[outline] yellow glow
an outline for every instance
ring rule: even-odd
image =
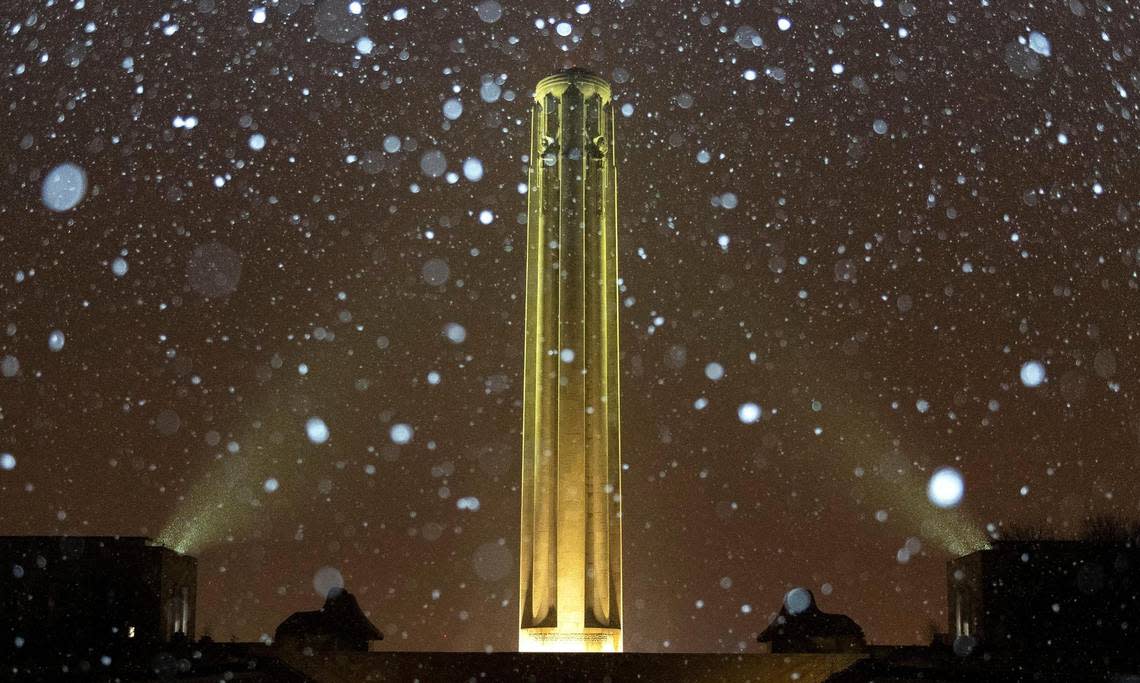
[[[529,173],[520,560],[520,651],[617,652],[622,648],[621,518],[616,178],[613,105],[609,84],[596,75],[572,69],[540,81],[533,102]]]
[[[622,634],[620,629],[587,629],[583,632],[564,632],[556,628],[550,629],[520,629],[519,652],[571,652],[594,653],[614,653],[622,651]]]

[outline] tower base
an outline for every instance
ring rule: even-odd
[[[578,631],[563,631],[557,628],[530,628],[519,630],[519,652],[573,652],[596,653],[622,653],[622,629],[588,628]]]

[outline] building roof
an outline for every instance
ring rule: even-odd
[[[156,544],[148,537],[127,535],[119,536],[97,535],[9,535],[0,537],[0,543],[30,545],[81,543],[94,543],[110,545],[152,546]]]
[[[807,594],[807,606],[792,612],[786,599],[776,619],[758,636],[758,642],[770,642],[781,640],[828,637],[853,637],[861,640],[865,637],[863,631],[856,622],[846,615],[827,613],[819,610],[811,593],[803,589],[795,589]]]
[[[179,556],[180,561],[197,563],[196,558],[178,551],[148,537],[127,535],[118,536],[100,535],[13,535],[0,537],[0,547],[9,552],[34,553],[48,554],[53,557],[59,556],[65,559],[81,559],[87,557],[104,557],[108,555],[125,554],[132,556],[139,553]]]
[[[333,589],[329,593],[324,605],[320,610],[295,612],[283,621],[276,630],[276,639],[280,640],[284,637],[309,637],[334,636],[352,640],[383,640],[383,635],[370,621],[360,607],[355,597],[345,589]]]

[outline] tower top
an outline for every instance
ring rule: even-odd
[[[535,90],[535,99],[539,101],[549,93],[559,94],[572,83],[585,94],[589,91],[602,93],[607,100],[610,95],[610,83],[599,75],[589,70],[577,67],[569,67],[561,70],[539,81]]]

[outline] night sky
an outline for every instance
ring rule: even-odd
[[[511,650],[516,647],[526,165],[530,95],[537,80],[568,64],[589,68],[611,80],[617,102],[621,297],[625,641],[629,651],[748,651],[793,586],[813,589],[823,610],[849,613],[876,643],[924,642],[945,624],[945,561],[1013,525],[1035,524],[1069,535],[1093,514],[1140,515],[1140,308],[1140,23],[1134,3],[1097,0],[1042,2],[593,2],[315,2],[12,0],[0,17],[0,454],[0,533],[152,535],[199,557],[198,634],[253,641],[343,580],[395,649]],[[962,473],[966,492],[957,507],[943,511],[927,497],[928,480],[942,466]],[[740,419],[746,403],[762,407],[758,422]]]

